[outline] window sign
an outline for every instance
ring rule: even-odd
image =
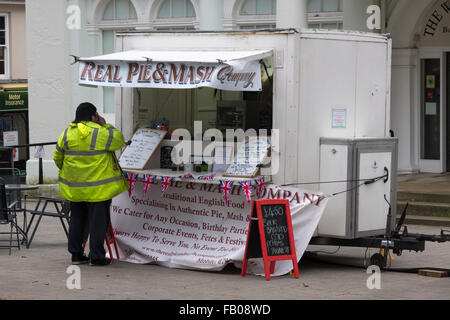
[[[4,132],[3,133],[3,139],[4,145],[5,147],[17,145],[19,144],[19,140],[18,131],[6,131]],[[18,148],[15,148],[13,152],[13,161],[19,161],[19,155]]]
[[[346,128],[347,109],[333,109],[332,112],[332,128]]]
[[[5,90],[0,92],[0,110],[26,110],[28,107],[28,90]]]
[[[437,104],[435,103],[426,103],[426,106],[425,115],[437,115]]]
[[[426,85],[427,89],[435,89],[436,84],[435,77],[434,75],[430,75],[426,76]]]

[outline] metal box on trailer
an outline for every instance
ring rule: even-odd
[[[363,237],[383,235],[386,229],[389,203],[393,203],[391,226],[395,225],[397,159],[398,140],[394,138],[379,139],[375,138],[340,139],[332,138],[322,138],[320,150],[320,180],[327,183],[320,184],[320,190],[331,195],[340,193],[330,199],[324,215],[318,227],[318,236],[349,239],[354,239]],[[371,183],[371,179],[382,177],[387,176]]]

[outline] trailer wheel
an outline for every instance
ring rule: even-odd
[[[386,266],[386,262],[387,262],[384,256],[378,253],[375,254],[370,257],[370,261],[371,265],[375,265],[379,267],[380,269],[384,269]]]

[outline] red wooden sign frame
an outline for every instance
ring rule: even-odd
[[[271,280],[271,274],[274,273],[276,261],[292,260],[295,278],[299,278],[298,264],[296,254],[292,225],[289,200],[280,199],[274,199],[272,200],[253,200],[246,245],[243,264],[241,273],[241,277],[245,277],[248,265],[248,260],[247,256],[252,224],[253,221],[258,221],[258,229],[263,260],[264,264],[266,280]],[[265,205],[278,205],[284,205],[285,209],[290,247],[291,255],[273,256],[269,256],[266,244],[266,240],[265,236],[263,218],[261,207]],[[256,218],[255,215],[255,207],[256,209]],[[270,261],[270,267],[268,266]]]

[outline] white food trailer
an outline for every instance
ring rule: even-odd
[[[331,198],[315,233],[316,240],[331,239],[356,240],[363,237],[384,236],[387,228],[394,228],[396,213],[394,204],[388,221],[389,203],[396,204],[397,139],[390,136],[390,100],[391,40],[388,35],[369,34],[357,32],[289,29],[277,30],[222,32],[150,32],[138,31],[119,33],[116,38],[116,54],[80,59],[79,84],[117,87],[115,94],[116,127],[122,131],[127,139],[131,139],[137,128],[149,126],[157,121],[168,124],[168,130],[183,128],[195,139],[201,137],[207,129],[216,128],[220,130],[231,128],[277,130],[276,138],[272,135],[271,159],[278,158],[279,162],[268,168],[262,168],[260,173],[276,185],[295,185],[332,195],[346,191]],[[161,169],[160,148],[175,145],[175,141],[165,140],[159,146],[155,156],[146,164],[145,171],[160,175],[170,175],[171,168]],[[258,89],[259,75],[246,77],[242,70],[256,63],[263,82]],[[228,69],[215,79],[210,78],[213,69],[232,65],[236,69]],[[169,68],[182,62],[194,67]],[[223,83],[223,79],[235,81],[236,88]],[[194,126],[194,121],[201,121],[200,134]],[[253,84],[257,91],[247,92]],[[211,142],[202,142],[204,148]]]

